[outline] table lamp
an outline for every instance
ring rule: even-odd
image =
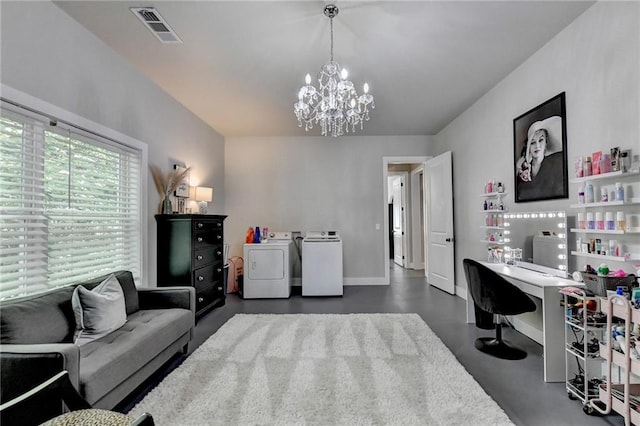
[[[199,202],[199,214],[206,214],[207,212],[208,202],[211,202],[213,199],[213,188],[207,187],[196,187],[195,192],[195,200]]]

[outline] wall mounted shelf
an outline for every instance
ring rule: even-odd
[[[640,174],[640,170],[632,170],[625,172],[619,171],[600,174],[577,178],[573,178],[568,181],[571,183],[582,183],[587,181],[616,178],[618,177],[622,178],[639,175]]]
[[[582,257],[598,259],[602,260],[606,260],[624,262],[631,262],[635,261],[640,260],[640,255],[636,254],[631,254],[628,260],[626,257],[620,256],[600,255],[600,254],[572,251],[571,254],[575,256]]]
[[[633,233],[633,232],[621,230],[607,230],[591,229],[587,229],[571,228],[570,231],[574,233],[589,234],[603,234],[618,235],[622,235],[626,233]]]
[[[604,202],[584,203],[574,204],[570,205],[570,208],[575,209],[583,209],[595,207],[606,207],[627,206],[640,204],[640,198],[635,197],[627,201],[614,201]]]

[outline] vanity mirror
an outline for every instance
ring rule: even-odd
[[[528,212],[508,213],[504,215],[505,238],[504,254],[508,262],[521,267],[566,278],[568,269],[567,228],[567,218],[564,211],[552,211],[550,212]]]

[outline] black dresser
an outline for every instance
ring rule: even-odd
[[[223,222],[226,216],[218,215],[201,215],[193,214],[171,215],[164,214],[155,216],[157,224],[157,281],[159,287],[172,286],[193,286],[196,290],[196,314],[197,318],[210,309],[216,307],[225,305],[226,285],[224,281],[224,272],[223,245],[224,237]]]

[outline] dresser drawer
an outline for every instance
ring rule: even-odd
[[[208,284],[196,285],[196,312],[200,311],[204,307],[210,303],[215,299],[216,295],[216,288],[213,282]]]
[[[193,275],[193,283],[197,290],[200,285],[212,283],[214,281],[215,265],[210,265],[194,270]]]
[[[192,223],[193,231],[206,231],[221,230],[223,229],[221,221],[205,220],[194,220]]]
[[[196,249],[200,247],[221,244],[223,240],[223,234],[221,228],[220,230],[202,231],[195,231],[193,234],[193,238],[194,246]]]
[[[209,265],[214,262],[217,258],[216,254],[222,250],[214,246],[206,246],[206,247],[198,249],[194,251],[193,265],[193,269],[197,269],[203,266]]]

